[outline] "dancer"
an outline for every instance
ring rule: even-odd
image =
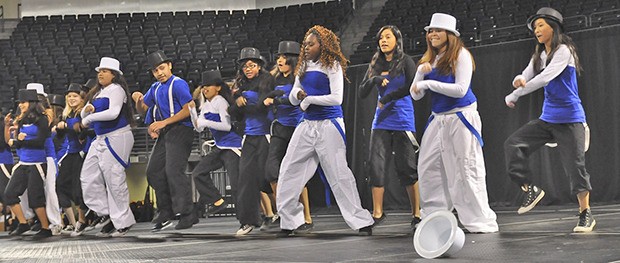
[[[301,48],[299,43],[292,41],[282,41],[279,43],[276,63],[271,73],[275,78],[276,84],[275,90],[269,94],[263,102],[266,106],[270,106],[274,116],[274,120],[271,125],[271,138],[267,160],[266,169],[266,177],[271,186],[274,193],[277,193],[277,183],[280,167],[292,135],[296,127],[301,121],[303,117],[303,113],[298,106],[293,106],[288,98],[292,89],[295,80],[294,71],[298,62],[298,58]],[[304,208],[304,224],[296,229],[298,231],[308,231],[312,229],[314,225],[311,217],[307,187],[304,187],[300,199]]]
[[[47,166],[45,143],[50,134],[49,121],[39,100],[36,91],[25,89],[18,92],[20,114],[13,123],[11,114],[7,114],[4,120],[5,127],[4,134],[7,145],[16,148],[19,162],[14,168],[12,174],[5,191],[5,201],[19,222],[18,226],[10,235],[21,235],[30,229],[20,203],[20,197],[28,188],[28,206],[33,209],[41,224],[41,229],[34,237],[39,238],[44,238],[52,236],[46,212],[45,181]],[[14,122],[17,127],[14,132],[10,132]]]
[[[528,165],[529,156],[550,140],[557,142],[563,166],[570,179],[572,193],[576,195],[579,203],[579,221],[573,232],[591,232],[596,224],[591,212],[589,202],[591,188],[590,177],[585,167],[585,136],[586,122],[585,113],[578,92],[578,87],[576,77],[581,69],[575,47],[570,37],[563,32],[563,16],[553,8],[544,7],[527,20],[527,27],[534,32],[537,42],[535,51],[528,65],[522,73],[514,78],[513,83],[515,90],[505,98],[506,106],[514,108],[519,97],[526,95],[544,87],[545,95],[541,116],[537,119],[529,122],[520,128],[507,138],[504,145],[507,171],[512,180],[520,185],[525,194],[518,212],[520,214],[527,212],[533,208],[544,196],[545,192],[533,183]]]
[[[202,81],[198,89],[201,93],[198,95],[200,102],[200,114],[198,115],[194,101],[189,102],[190,116],[196,132],[201,132],[207,127],[214,138],[215,144],[211,149],[200,161],[195,167],[192,173],[196,188],[200,195],[197,207],[201,213],[204,213],[204,208],[206,204],[212,204],[206,214],[214,214],[224,210],[228,204],[223,198],[211,179],[210,172],[225,167],[230,182],[233,198],[236,199],[239,168],[239,161],[241,153],[241,146],[242,138],[232,130],[231,120],[228,111],[229,106],[234,102],[232,98],[232,93],[229,87],[222,79],[219,71],[207,71],[202,74]]]
[[[136,222],[134,217],[129,207],[129,194],[127,186],[125,169],[129,166],[129,155],[133,146],[134,140],[131,128],[133,121],[133,113],[127,98],[129,98],[127,84],[122,74],[119,61],[109,57],[102,57],[99,66],[95,69],[98,73],[98,85],[87,93],[87,103],[81,111],[82,123],[85,127],[92,127],[97,135],[83,163],[80,179],[83,192],[84,203],[99,215],[109,217],[109,223],[105,224],[97,235],[103,237],[109,236],[116,237],[124,236]]]
[[[83,200],[80,176],[84,159],[84,142],[79,138],[83,137],[82,133],[81,118],[80,114],[84,104],[85,94],[79,84],[71,83],[66,91],[65,100],[65,107],[61,114],[61,120],[55,127],[58,134],[66,143],[66,153],[60,156],[58,161],[59,165],[59,174],[57,179],[56,190],[58,194],[60,205],[69,219],[70,224],[65,226],[63,233],[73,234],[72,232],[80,233],[86,229],[86,220],[85,215],[87,208]],[[72,206],[72,202],[78,206],[78,219],[76,221]]]
[[[277,206],[281,219],[279,236],[293,235],[293,231],[304,224],[303,208],[299,201],[299,197],[304,187],[314,174],[320,162],[345,221],[350,228],[357,230],[362,234],[371,234],[374,222],[368,210],[362,208],[355,178],[347,165],[343,113],[341,107],[347,61],[341,51],[339,38],[330,30],[321,26],[314,26],[306,32],[299,57],[300,61],[296,68],[295,82],[289,98],[293,105],[299,105],[304,112],[304,120],[295,128],[280,169],[277,190]]]
[[[419,183],[422,219],[434,211],[456,209],[461,223],[470,233],[489,233],[498,231],[495,212],[489,207],[486,186],[486,173],[482,149],[481,122],[477,109],[477,100],[472,90],[471,81],[475,66],[472,56],[459,37],[460,33],[456,29],[456,19],[449,14],[435,13],[431,19],[430,25],[426,27],[427,50],[421,59],[411,89],[411,94],[415,100],[419,100],[428,92],[431,96],[432,114],[421,142],[418,165]]]
[[[238,62],[240,66],[237,75],[234,86],[237,90],[236,101],[230,108],[231,115],[238,119],[245,118],[245,132],[240,163],[236,207],[237,215],[241,225],[235,235],[245,235],[249,233],[256,227],[261,225],[259,216],[261,185],[267,185],[264,174],[266,160],[268,152],[270,135],[269,127],[271,122],[268,118],[267,107],[262,103],[269,92],[273,91],[274,85],[274,78],[262,66],[266,63],[261,58],[259,50],[252,47],[246,47],[241,50]]]
[[[151,231],[159,231],[172,225],[171,221],[177,213],[182,216],[174,229],[185,229],[190,228],[199,221],[193,212],[193,204],[190,178],[185,173],[187,163],[195,136],[189,116],[188,104],[192,99],[189,87],[186,81],[172,74],[172,62],[161,50],[148,54],[147,59],[150,70],[157,81],[153,83],[145,95],[139,92],[134,92],[132,98],[136,103],[136,107],[139,113],[144,114],[150,108],[154,115],[153,120],[148,129],[150,135],[157,140],[150,156],[146,172],[148,181],[153,187],[156,193],[158,213],[152,221],[154,225]]]
[[[412,217],[411,227],[415,228],[420,221],[419,196],[417,181],[417,160],[416,156],[419,146],[415,136],[415,119],[413,101],[409,94],[409,90],[415,74],[415,64],[411,58],[404,53],[402,34],[397,27],[389,25],[381,28],[377,34],[378,43],[377,51],[373,57],[364,80],[361,85],[359,97],[366,98],[375,86],[378,91],[378,98],[377,107],[372,125],[369,154],[370,175],[372,187],[373,207],[373,218],[376,224],[382,223],[386,216],[383,209],[384,184],[388,163],[393,159],[397,174],[401,184],[406,188],[412,209]]]

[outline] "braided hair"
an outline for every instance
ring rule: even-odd
[[[333,68],[335,60],[339,62],[342,69],[344,78],[348,81],[346,74],[346,70],[348,63],[348,61],[342,52],[340,46],[340,39],[331,30],[319,25],[315,25],[306,32],[304,39],[306,39],[309,35],[313,34],[316,36],[321,48],[321,52],[319,60],[322,65],[328,68]],[[295,74],[301,79],[303,78],[307,67],[307,62],[305,59],[305,49],[306,43],[302,43],[301,51],[298,58],[299,62],[295,70]]]

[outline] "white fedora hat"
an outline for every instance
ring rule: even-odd
[[[107,69],[116,71],[121,75],[123,75],[123,73],[120,69],[120,62],[116,59],[109,57],[102,57],[100,61],[100,65],[94,69],[98,72],[99,72],[100,69]]]
[[[430,28],[437,28],[447,30],[453,32],[456,36],[460,36],[460,34],[456,29],[456,18],[448,14],[440,13],[434,13],[431,18],[431,22],[428,26],[424,27],[425,31],[427,31],[427,33]]]
[[[44,91],[44,87],[42,84],[38,83],[29,83],[26,85],[26,89],[31,90],[36,90],[37,94],[43,95],[43,96],[47,97],[47,95]]]
[[[440,257],[449,257],[453,256],[462,249],[465,241],[465,235],[462,229],[458,227],[456,217],[449,211],[445,210],[441,210],[432,213],[424,218],[420,223],[416,229],[413,240],[415,250],[422,257],[429,259]]]

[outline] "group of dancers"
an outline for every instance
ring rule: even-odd
[[[147,56],[149,68],[156,80],[145,94],[136,91],[130,96],[118,60],[107,57],[101,58],[96,83],[85,90],[84,85],[70,84],[66,93],[66,104],[61,114],[52,114],[44,108],[49,104],[40,84],[28,84],[41,92],[30,89],[19,90],[19,116],[7,114],[0,154],[3,189],[2,201],[19,222],[11,235],[20,235],[30,229],[24,211],[31,207],[43,227],[37,236],[51,236],[50,225],[60,225],[60,207],[64,210],[75,236],[87,230],[87,211],[95,212],[101,225],[100,236],[124,236],[136,222],[130,210],[125,171],[134,140],[131,131],[134,109],[145,116],[149,135],[156,140],[146,171],[148,182],[155,190],[158,213],[154,218],[152,232],[172,227],[174,218],[179,217],[174,229],[187,229],[198,223],[207,203],[212,214],[233,203],[240,226],[234,235],[247,235],[255,228],[279,222],[279,236],[289,236],[313,229],[306,184],[318,172],[326,179],[347,225],[363,235],[371,235],[373,228],[386,218],[383,208],[384,185],[387,167],[392,159],[400,183],[406,188],[411,206],[411,228],[435,211],[456,209],[461,224],[471,233],[491,233],[499,231],[495,212],[489,207],[483,151],[482,126],[471,81],[475,68],[474,58],[464,45],[456,28],[456,19],[449,14],[435,13],[426,29],[427,50],[417,64],[403,50],[403,36],[396,26],[383,26],[377,34],[377,48],[357,94],[366,98],[372,89],[378,90],[377,106],[372,125],[368,164],[373,204],[372,213],[362,207],[355,179],[346,161],[346,141],[342,107],[347,61],[341,51],[339,38],[329,29],[316,25],[307,31],[301,44],[293,41],[280,41],[275,67],[270,72],[258,49],[249,47],[240,50],[239,69],[232,85],[226,84],[218,70],[204,72],[193,97],[186,81],[172,74],[173,62],[160,50]],[[574,232],[591,232],[596,223],[589,207],[590,180],[585,168],[586,126],[585,114],[579,98],[576,77],[581,68],[572,40],[564,32],[562,14],[551,8],[542,8],[526,22],[536,39],[536,50],[528,66],[512,82],[514,89],[505,99],[506,106],[513,108],[521,97],[544,87],[545,97],[541,118],[529,122],[508,137],[504,144],[507,174],[524,192],[519,214],[529,212],[546,193],[531,180],[528,156],[548,142],[556,142],[573,191],[579,202],[579,220]],[[195,133],[210,130],[214,142],[188,178],[185,171]],[[414,102],[426,96],[430,95],[432,112],[420,144],[415,135]],[[226,168],[232,190],[232,201],[225,200],[211,180],[210,171]],[[52,136],[65,138],[66,153],[54,158]],[[201,198],[195,204],[192,199],[191,177]],[[16,148],[19,161],[14,167],[10,147]],[[71,207],[71,201],[80,207],[77,221]]]

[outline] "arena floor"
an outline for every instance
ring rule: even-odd
[[[372,236],[358,236],[357,232],[348,228],[337,211],[326,210],[317,212],[313,219],[315,224],[314,230],[310,233],[287,238],[276,238],[277,228],[266,231],[255,230],[247,236],[237,238],[233,235],[239,226],[234,217],[215,217],[203,219],[191,229],[182,231],[166,230],[155,234],[150,232],[150,223],[139,223],[123,238],[97,238],[94,230],[81,237],[56,236],[42,241],[33,241],[31,237],[9,237],[4,233],[0,234],[0,261],[14,262],[231,262],[412,262],[428,261],[419,256],[414,250],[410,228],[410,218],[405,211],[388,211],[387,219],[374,229]],[[539,207],[524,215],[517,215],[515,208],[497,209],[500,232],[493,234],[467,234],[464,246],[454,257],[439,259],[454,262],[601,262],[620,261],[620,205],[600,205],[592,207],[597,224],[594,232],[586,234],[571,233],[578,219],[575,206]]]

